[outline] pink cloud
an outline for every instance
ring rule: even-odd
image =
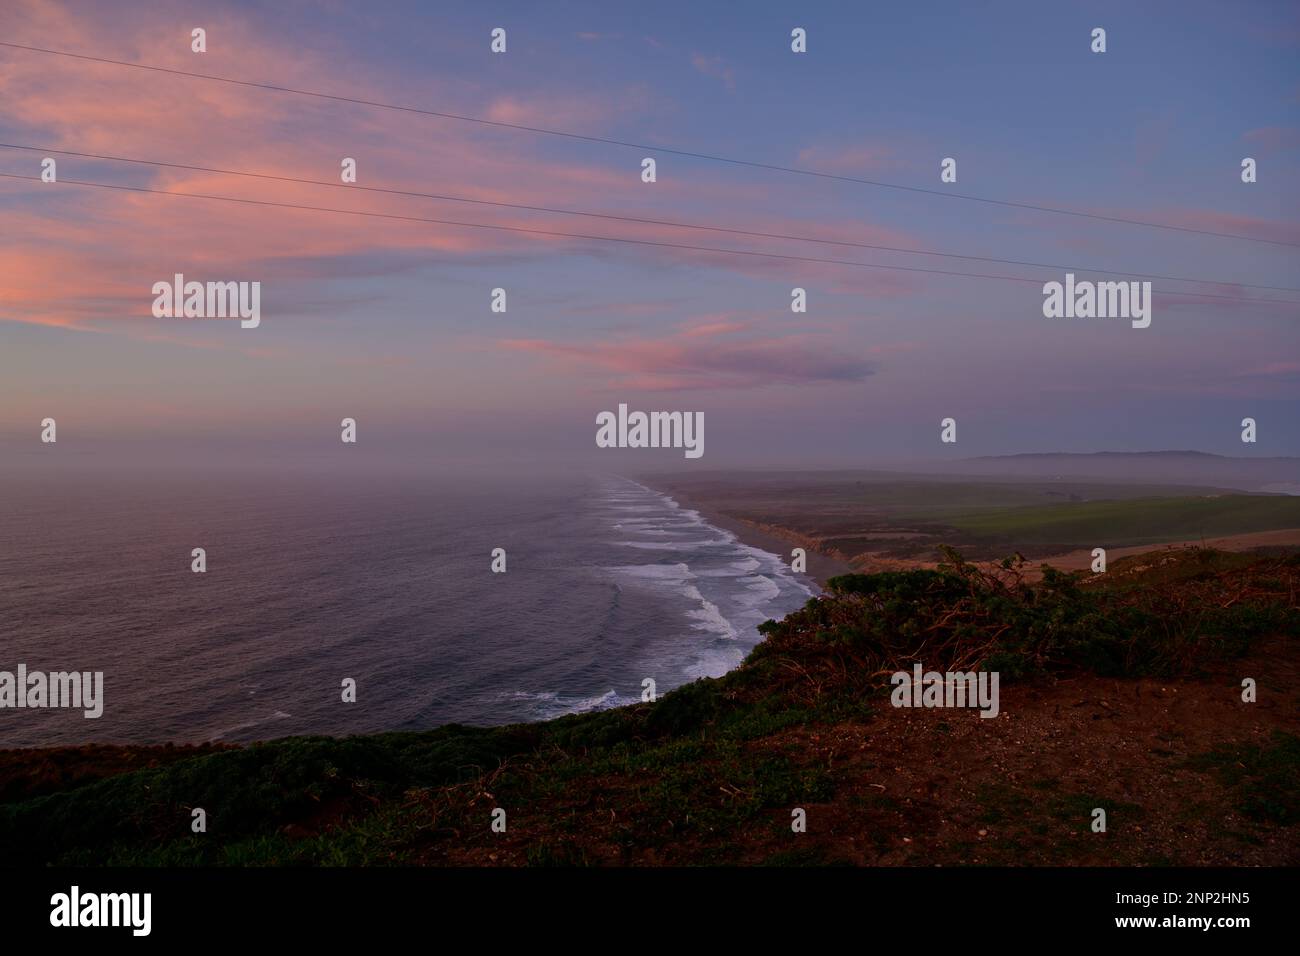
[[[498,122],[542,128],[546,127],[575,131],[594,129],[606,123],[619,112],[619,104],[605,96],[569,92],[553,94],[534,92],[526,96],[513,95],[495,98],[487,107],[486,118]]]
[[[1283,222],[1227,212],[1189,208],[1164,210],[1149,217],[1154,220],[1184,227],[1249,236],[1283,242],[1300,243],[1300,224]]]
[[[734,70],[723,58],[717,55],[708,56],[700,53],[693,53],[691,57],[691,63],[694,69],[703,75],[720,79],[728,90],[734,90],[736,86]]]
[[[1027,198],[1025,202],[1037,202],[1049,207],[1073,210],[1085,214],[1250,237],[1285,243],[1300,243],[1300,224],[1216,210],[1187,207],[1165,207],[1145,209],[1130,207],[1075,206],[1049,197]],[[1107,247],[1105,239],[1084,239],[1061,231],[1069,224],[1062,218],[1016,211],[1007,216],[1006,222],[1014,225],[1052,231],[1053,241],[1076,248],[1105,251]],[[1134,237],[1159,235],[1148,227],[1134,226],[1126,231]],[[1076,219],[1074,224],[1082,226],[1088,220]],[[1167,239],[1173,233],[1165,233]]]
[[[905,169],[909,164],[901,158],[895,147],[882,143],[858,143],[843,145],[814,145],[801,149],[797,155],[800,164],[817,170],[844,174],[874,172]]]
[[[73,186],[68,180],[136,183],[156,189],[520,228],[852,260],[854,250],[682,229],[393,196],[354,190],[154,167],[105,164],[61,155],[58,185],[0,180],[9,207],[0,241],[0,319],[88,329],[102,325],[136,336],[149,321],[150,283],[176,271],[205,273],[204,278],[280,278],[326,282],[337,276],[394,272],[431,259],[574,252],[631,258],[649,267],[716,268],[769,281],[777,275],[875,295],[900,295],[914,286],[905,276],[851,267],[344,215]],[[0,60],[0,103],[19,143],[337,182],[341,157],[357,158],[360,184],[450,193],[483,200],[645,215],[653,218],[724,222],[745,229],[914,245],[909,236],[856,221],[807,223],[761,212],[768,190],[724,175],[667,176],[649,195],[639,180],[639,159],[631,154],[581,163],[548,158],[549,141],[522,134],[106,65],[13,51]],[[208,19],[209,53],[201,55],[201,71],[388,102],[412,102],[410,90],[360,65],[340,80],[337,51],[325,44],[278,37],[229,15]],[[92,51],[179,69],[196,69],[186,32],[129,10],[78,8],[34,0],[12,0],[3,17],[7,37],[39,46],[58,36],[60,49]],[[646,108],[650,94],[634,89],[573,96],[554,89],[477,103],[455,79],[421,88],[422,96],[453,111],[524,124],[575,128]],[[0,149],[1,169],[35,176],[41,154]]]
[[[1242,138],[1248,143],[1260,147],[1269,152],[1294,149],[1300,145],[1300,130],[1290,127],[1280,127],[1274,126],[1254,129],[1245,132]]]
[[[688,324],[682,329],[681,334],[688,337],[710,337],[723,334],[745,331],[753,327],[753,322],[735,319],[727,315],[701,317],[699,321]]]
[[[806,385],[860,381],[875,372],[871,362],[845,354],[841,348],[807,342],[808,335],[788,335],[738,339],[729,337],[748,328],[741,322],[708,322],[690,325],[663,339],[630,338],[595,344],[572,344],[533,339],[510,339],[499,343],[503,348],[542,355],[565,366],[601,369],[609,374],[608,385],[649,390],[750,389],[773,385]]]

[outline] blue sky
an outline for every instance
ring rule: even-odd
[[[1288,246],[1185,234],[802,176],[0,49],[0,132],[7,143],[333,182],[341,155],[358,157],[361,185],[953,253],[1112,270],[1297,287],[1297,176],[1300,172],[1300,19],[1293,4],[625,4],[122,3],[113,8],[22,0],[0,12],[0,30],[12,42],[922,188],[1273,239]],[[7,447],[26,447],[46,413],[60,418],[61,442],[176,441],[199,447],[337,442],[337,420],[350,414],[375,448],[439,448],[452,458],[594,460],[594,414],[617,406],[704,411],[709,424],[705,465],[774,464],[793,467],[1026,451],[1191,448],[1230,454],[1300,454],[1300,306],[1243,302],[1300,294],[1153,279],[1157,289],[1220,294],[1222,300],[1158,296],[1150,329],[1112,320],[1045,320],[1039,285],[569,239],[0,179],[0,209],[11,225],[0,240],[0,435]],[[713,233],[60,156],[60,177],[410,216],[906,266],[1060,280],[1064,271]],[[262,281],[263,326],[152,318],[149,285],[178,271],[197,279]],[[32,176],[41,154],[0,148],[0,172]],[[1237,438],[1242,416],[1260,421],[1260,443],[1244,447]],[[938,445],[939,418],[959,419],[958,446]],[[808,289],[809,313],[790,313],[791,287]],[[639,181],[641,156],[657,157],[658,183]],[[958,183],[939,183],[939,160],[957,158]],[[808,29],[808,54],[789,52],[793,26]],[[508,289],[508,313],[487,311],[493,287]],[[208,29],[209,52],[189,51],[190,28]],[[1259,182],[1240,182],[1241,157],[1258,159]],[[505,27],[508,52],[490,54],[488,32]],[[1107,29],[1107,53],[1090,53],[1090,30]]]

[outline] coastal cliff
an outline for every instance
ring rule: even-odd
[[[242,747],[83,747],[0,751],[0,863],[142,865],[466,865],[845,864],[870,865],[1041,864],[1119,865],[1294,864],[1300,857],[1300,675],[1294,648],[1300,632],[1300,554],[1234,554],[1200,550],[1123,558],[1102,576],[1043,571],[1032,580],[1017,560],[991,572],[950,554],[934,569],[837,576],[801,610],[763,627],[765,639],[739,668],[719,679],[695,681],[652,702],[532,724],[485,728],[451,725],[428,731],[342,738],[293,737]],[[891,706],[891,674],[910,671],[916,661],[937,672],[999,673],[1001,699],[995,717],[973,708]],[[192,832],[193,809],[205,810],[206,832]],[[1257,698],[1243,700],[1246,679],[1257,685]],[[1105,831],[1095,829],[1097,809],[1105,810]]]

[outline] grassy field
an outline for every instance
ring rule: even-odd
[[[1286,528],[1300,528],[1300,496],[1225,495],[1213,497],[1144,498],[1107,501],[1091,501],[999,509],[988,509],[947,515],[943,522],[984,542],[1004,541],[1010,546],[1054,547],[1062,551],[1086,547],[1120,547],[1233,535]]]
[[[891,560],[935,561],[941,546],[949,545],[978,560],[995,560],[1016,552],[1038,559],[1081,549],[1143,546],[1300,527],[1300,496],[1264,495],[1173,485],[1129,484],[1057,479],[995,480],[831,474],[729,475],[718,477],[663,477],[655,484],[701,508],[804,543],[848,561],[864,557]]]

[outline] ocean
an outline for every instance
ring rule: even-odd
[[[453,479],[229,476],[199,481],[119,478],[7,483],[0,515],[0,671],[103,671],[105,712],[96,720],[74,710],[0,708],[0,747],[90,743],[239,742],[302,734],[340,735],[431,728],[449,722],[490,725],[539,720],[639,701],[647,677],[660,692],[734,668],[759,640],[757,626],[802,606],[816,586],[773,554],[748,546],[667,495],[617,476],[485,482]],[[207,572],[191,572],[192,548],[206,549]],[[506,573],[491,571],[494,548],[506,549]],[[342,703],[342,681],[356,680],[357,702]]]

